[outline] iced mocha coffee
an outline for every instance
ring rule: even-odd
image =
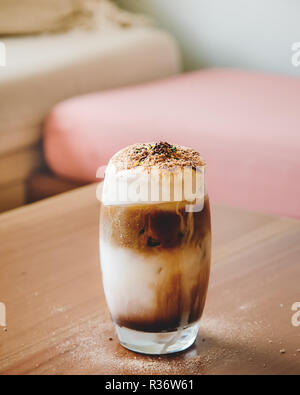
[[[121,342],[127,347],[137,351],[152,353],[161,353],[178,351],[187,347],[195,340],[206,298],[210,269],[211,231],[209,201],[205,189],[197,202],[183,193],[189,189],[183,184],[195,180],[199,168],[203,182],[204,161],[198,152],[186,147],[160,142],[161,143],[138,144],[128,147],[117,153],[111,160],[106,172],[100,224],[100,254],[104,288],[107,303]],[[139,197],[143,196],[140,189],[148,190],[143,199],[130,199],[129,193],[118,197],[116,193],[120,185],[132,187],[138,179]],[[168,175],[169,200],[163,198],[164,192],[163,175]],[[188,181],[182,176],[184,167],[192,170],[192,178]],[[157,192],[155,202],[151,198],[151,184],[156,182]],[[180,173],[179,181],[175,182],[175,177]],[[155,178],[150,176],[155,169]],[[112,200],[112,189],[116,198]]]

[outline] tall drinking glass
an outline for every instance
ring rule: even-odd
[[[100,255],[103,283],[107,303],[120,343],[130,350],[150,354],[163,354],[181,351],[192,345],[196,339],[199,328],[199,322],[204,308],[209,280],[211,249],[211,227],[209,202],[204,183],[204,165],[199,158],[194,158],[195,166],[184,166],[193,163],[185,158],[190,156],[190,151],[185,152],[185,148],[162,143],[163,151],[177,153],[178,159],[165,162],[169,166],[164,166],[163,161],[158,163],[154,148],[157,144],[136,145],[132,147],[146,147],[150,152],[146,158],[148,162],[135,165],[134,158],[128,154],[128,147],[112,158],[106,171],[100,218]],[[184,173],[184,167],[190,170],[189,179]],[[199,173],[200,186],[195,185]],[[196,197],[194,191],[198,189],[201,193]],[[169,181],[164,184],[164,177]]]

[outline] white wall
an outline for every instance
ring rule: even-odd
[[[180,42],[184,56],[186,69],[194,69],[203,66],[225,66],[246,68],[287,73],[300,76],[300,67],[294,67],[291,62],[292,52],[291,47],[294,42],[300,42],[300,0],[117,0],[121,6],[128,9],[153,15],[160,25],[174,34]]]

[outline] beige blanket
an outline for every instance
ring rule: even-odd
[[[0,0],[0,35],[4,36],[6,35],[27,34],[62,31],[67,30],[77,27],[88,29],[105,29],[134,26],[139,25],[144,25],[149,23],[148,19],[142,16],[133,14],[119,8],[109,0]]]

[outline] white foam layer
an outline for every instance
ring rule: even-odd
[[[105,294],[108,306],[113,316],[119,314],[126,315],[132,312],[134,308],[134,313],[138,314],[144,310],[146,306],[150,307],[153,305],[155,296],[154,289],[155,282],[157,279],[157,273],[160,267],[161,262],[159,258],[151,258],[151,263],[141,254],[136,253],[130,249],[117,247],[105,242],[101,239],[100,246],[100,257],[103,280]]]
[[[204,171],[204,167],[199,168],[195,171],[189,167],[172,170],[166,169],[160,169],[152,166],[151,171],[140,166],[127,170],[117,170],[113,164],[109,163],[106,169],[102,196],[101,200],[104,205],[129,204],[143,203],[147,204],[172,201],[176,202],[185,200],[190,201],[197,199],[197,204],[202,204],[204,200],[205,188]]]

